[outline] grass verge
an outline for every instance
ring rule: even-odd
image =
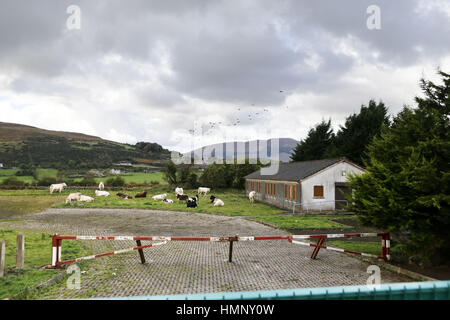
[[[0,240],[6,240],[6,252],[5,259],[6,265],[4,277],[0,278],[0,299],[2,299],[25,292],[26,290],[52,278],[59,272],[51,269],[47,270],[39,270],[40,267],[51,263],[51,235],[46,233],[26,232],[22,232],[25,236],[25,266],[22,270],[15,267],[16,261],[16,238],[19,231],[15,230],[0,230]],[[68,241],[63,245],[62,253],[65,259],[75,258],[86,254],[86,250],[82,247],[80,243],[76,241]]]
[[[327,245],[333,246],[353,251],[367,253],[379,256],[381,255],[381,245],[379,241],[375,242],[376,241],[344,241],[335,240],[331,241],[327,241],[326,244]]]
[[[307,217],[299,216],[265,216],[252,218],[250,220],[259,222],[279,228],[290,229],[320,229],[324,228],[329,229],[335,229],[348,228],[348,226],[329,220],[331,219],[331,217],[323,216]]]

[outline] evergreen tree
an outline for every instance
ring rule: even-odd
[[[293,150],[291,157],[290,157],[292,161],[296,161],[315,160],[326,158],[326,152],[330,146],[334,138],[333,130],[331,127],[331,119],[327,122],[323,121],[314,127],[315,128],[310,129],[306,138],[298,143],[296,147]]]
[[[189,165],[183,165],[179,168],[178,177],[178,183],[182,184],[183,185],[187,184],[188,180],[190,179],[191,171],[191,166]]]
[[[402,239],[403,248],[410,253],[437,264],[450,259],[450,120],[450,75],[440,71],[444,84],[438,85],[429,81],[421,80],[421,88],[425,94],[424,98],[416,97],[417,109],[405,107],[394,119],[391,127],[387,129],[369,145],[365,165],[368,171],[362,175],[350,177],[351,186],[354,191],[352,196],[353,208],[363,222],[393,233]]]
[[[176,185],[177,183],[177,169],[175,164],[171,161],[169,161],[167,166],[163,171],[165,180],[171,185]]]
[[[371,142],[374,137],[379,135],[383,126],[389,126],[389,118],[387,114],[387,109],[382,101],[377,104],[374,100],[370,100],[368,106],[361,105],[360,114],[353,114],[346,118],[345,124],[340,129],[337,133],[332,145],[328,149],[326,153],[326,158],[339,157],[345,157],[358,164],[362,165],[367,145]]]

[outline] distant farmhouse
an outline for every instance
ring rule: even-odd
[[[347,175],[351,173],[354,174],[360,174],[364,173],[364,169],[344,158],[330,159],[296,162],[281,164],[277,174],[273,175],[261,175],[260,170],[250,174],[245,177],[246,183],[246,195],[251,191],[255,191],[257,200],[283,208],[289,209],[293,209],[295,204],[295,211],[306,210],[334,210],[342,208],[346,205],[345,195],[350,192],[347,182]]]
[[[110,174],[112,174],[116,175],[121,174],[121,170],[119,169],[111,169],[110,172]]]
[[[119,166],[132,166],[132,163],[130,162],[124,161],[122,161],[120,162],[112,165]]]

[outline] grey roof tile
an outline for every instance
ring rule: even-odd
[[[343,158],[335,158],[333,159],[327,159],[306,161],[286,163],[281,163],[277,174],[273,175],[261,175],[261,170],[256,171],[244,177],[247,179],[281,180],[296,181],[303,179],[323,169],[343,160],[348,161]]]

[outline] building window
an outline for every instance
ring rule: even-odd
[[[324,187],[322,186],[314,186],[314,198],[324,198]]]

